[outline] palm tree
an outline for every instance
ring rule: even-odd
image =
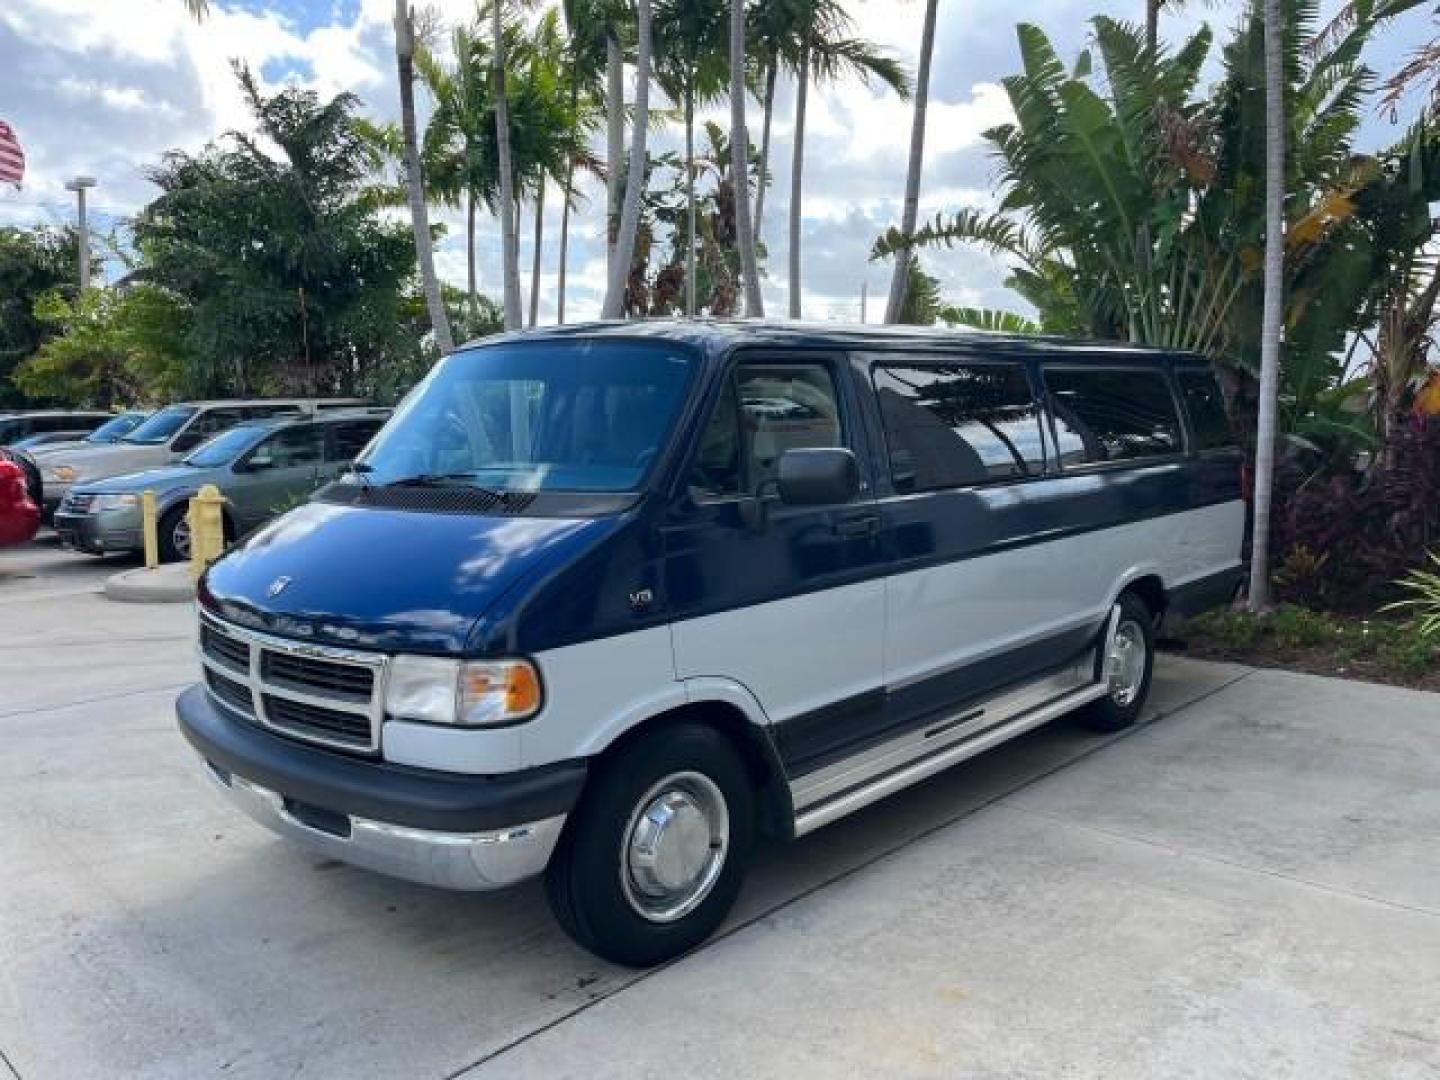
[[[506,38],[501,9],[502,0],[490,0],[492,51],[493,104],[497,143],[497,165],[499,172],[499,214],[502,230],[502,268],[505,326],[507,330],[519,329],[521,323],[521,304],[519,291],[515,177],[511,152],[511,132],[506,96]]]
[[[727,73],[724,49],[725,9],[723,0],[662,0],[655,13],[656,31],[656,71],[658,84],[670,99],[681,103],[683,112],[686,209],[685,314],[692,317],[696,311],[696,278],[697,216],[695,186],[695,108],[698,100],[708,101],[717,99],[724,89]]]
[[[408,199],[422,287],[437,344],[443,355],[453,351],[454,344],[434,264],[432,244],[419,150],[414,98],[414,70],[415,38],[413,13],[407,0],[396,0],[394,23]]]
[[[750,145],[745,120],[746,68],[746,16],[744,0],[730,0],[730,42],[729,47],[731,115],[731,159],[732,181],[735,192],[736,241],[739,248],[745,296],[745,316],[761,319],[764,315],[763,301],[759,284],[755,238],[752,226],[748,190],[749,164],[747,159]]]
[[[493,208],[496,200],[497,172],[494,151],[495,132],[486,46],[476,35],[463,27],[454,30],[451,41],[453,67],[447,67],[425,48],[416,49],[415,66],[436,105],[424,135],[423,167],[429,179],[429,194],[449,206],[463,203],[466,214],[467,297],[472,316],[478,304],[475,239],[477,205],[482,202]]]
[[[607,279],[616,272],[615,245],[621,208],[621,191],[620,168],[623,152],[625,109],[623,81],[623,51],[619,35],[619,27],[612,21],[607,26],[605,42],[606,52],[606,92],[605,97],[607,116],[606,162],[608,170],[606,212]]]
[[[911,137],[905,193],[902,211],[901,233],[906,236],[913,234],[918,213],[919,188],[923,166],[924,144],[930,70],[933,52],[938,0],[927,0],[915,90]],[[906,281],[911,261],[903,257],[896,257],[884,321],[893,324],[900,319],[906,296]]]
[[[197,21],[202,21],[208,14],[208,0],[182,0],[184,6],[189,14]]]
[[[637,39],[634,114],[632,122],[632,134],[623,204],[602,314],[604,318],[618,318],[623,310],[626,286],[633,258],[645,180],[647,132],[650,118],[648,104],[651,75],[651,0],[637,0]]]
[[[808,84],[811,80],[835,82],[844,73],[856,73],[867,83],[873,78],[892,88],[905,100],[910,97],[910,83],[902,67],[867,41],[842,36],[850,27],[850,19],[836,0],[806,0],[799,8],[802,21],[797,33],[798,59],[789,213],[789,316],[798,319],[801,313],[801,221],[805,128]],[[931,17],[932,1],[927,11],[927,18]],[[933,40],[933,24],[929,34]]]
[[[1269,541],[1279,387],[1285,248],[1285,74],[1283,66],[1283,34],[1281,0],[1264,0],[1265,134],[1265,235],[1259,412],[1255,462],[1254,518],[1249,589],[1249,609],[1257,614],[1270,608]]]
[[[762,242],[765,195],[768,186],[772,120],[777,76],[782,66],[794,72],[798,55],[794,46],[798,37],[797,28],[803,21],[802,13],[809,0],[772,0],[753,6],[747,31],[749,37],[751,58],[761,74],[762,133],[757,170],[759,177],[752,223],[757,242]]]
[[[570,217],[576,198],[574,178],[578,155],[596,113],[596,103],[603,99],[602,79],[607,63],[607,20],[598,0],[562,0],[561,9],[567,33],[570,139],[573,149],[568,161],[562,188],[563,195],[557,290],[557,324],[565,323]]]

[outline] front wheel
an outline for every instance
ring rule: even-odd
[[[681,954],[702,942],[718,927],[738,894],[754,833],[754,792],[744,763],[724,735],[706,726],[684,724],[656,731],[605,762],[575,812],[546,872],[547,895],[559,923],[579,944],[608,960],[637,967],[655,965]]]
[[[1153,674],[1154,654],[1153,617],[1147,605],[1132,593],[1124,593],[1117,602],[1118,614],[1114,632],[1103,645],[1105,652],[1101,659],[1102,677],[1107,682],[1107,694],[1087,707],[1083,715],[1084,723],[1094,730],[1105,732],[1120,731],[1133,725],[1139,717],[1148,697]]]
[[[160,561],[165,563],[188,561],[191,556],[191,532],[186,503],[183,502],[165,513],[158,522],[157,533]]]

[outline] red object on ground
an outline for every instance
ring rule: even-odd
[[[26,542],[33,538],[38,530],[40,521],[40,510],[29,496],[24,473],[20,466],[10,461],[0,461],[0,548]]]

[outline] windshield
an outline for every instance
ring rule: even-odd
[[[667,343],[565,341],[496,346],[455,354],[436,366],[380,432],[362,459],[369,482],[381,484],[422,476],[504,490],[626,491],[636,488],[659,453],[687,391],[693,362],[689,354]]]
[[[85,441],[93,443],[113,443],[131,431],[144,420],[146,413],[122,413],[107,421],[85,437]]]
[[[172,406],[161,410],[139,425],[129,434],[123,437],[121,441],[134,444],[157,445],[164,443],[180,429],[197,411],[196,407],[186,406]]]
[[[228,430],[208,440],[183,460],[184,464],[195,467],[210,468],[227,464],[251,447],[268,428],[240,426]]]

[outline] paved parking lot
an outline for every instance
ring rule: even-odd
[[[41,546],[0,553],[0,1078],[336,1077],[945,1076],[984,1077],[1440,1077],[1440,699],[1413,692],[1167,658],[1161,666],[1150,723],[1116,740],[1097,739],[1060,722],[790,846],[764,852],[727,931],[697,953],[649,975],[609,967],[573,947],[551,923],[538,888],[464,897],[386,880],[299,853],[250,824],[213,795],[174,728],[170,702],[192,675],[190,608],[113,605],[97,594],[108,565]]]

